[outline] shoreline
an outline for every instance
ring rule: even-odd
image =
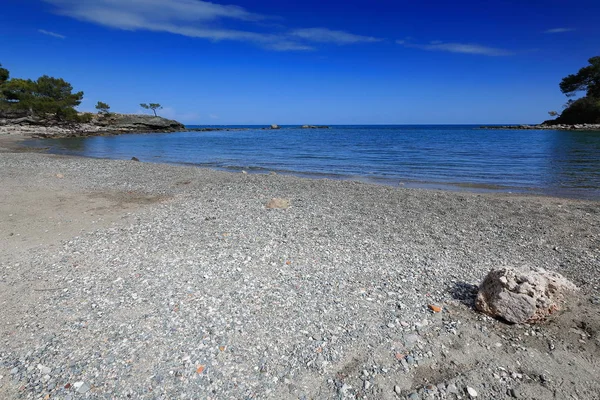
[[[194,398],[209,392],[212,398],[358,398],[403,399],[409,396],[465,398],[469,386],[483,398],[598,398],[600,383],[595,379],[600,369],[600,269],[600,217],[598,202],[512,194],[482,194],[396,188],[349,181],[315,180],[283,175],[235,174],[193,167],[29,153],[0,153],[0,189],[0,216],[3,238],[0,247],[0,301],[4,307],[0,330],[0,397],[8,399],[45,397],[58,398]],[[565,313],[542,325],[507,325],[473,311],[474,291],[488,270],[499,265],[535,266],[562,273],[582,289]],[[291,208],[270,210],[264,205],[274,197],[290,199]],[[432,313],[428,304],[441,305],[442,313]]]
[[[468,182],[445,182],[382,178],[353,175],[343,175],[332,173],[316,173],[286,170],[268,169],[256,169],[240,167],[218,167],[200,164],[178,163],[165,163],[176,166],[189,166],[199,168],[206,168],[230,173],[267,174],[274,173],[310,179],[327,179],[343,181],[354,181],[368,184],[428,190],[438,190],[454,192],[512,194],[572,199],[589,200],[593,201],[600,200],[600,194],[588,193],[582,193],[571,190],[556,190],[550,191],[543,188],[527,187],[517,187]],[[22,135],[0,135],[0,152],[38,152],[58,155],[98,159],[119,160],[115,158],[98,158],[75,154],[66,154],[47,152],[51,147],[35,147],[18,144],[30,140],[43,140],[51,138],[39,138]],[[166,164],[158,160],[142,160],[140,161],[155,164]],[[157,133],[168,134],[173,132],[141,132],[135,134],[153,134]],[[216,130],[231,130],[225,128]],[[131,132],[123,132],[126,134]]]
[[[583,131],[600,132],[600,124],[557,124],[553,125],[541,124],[534,125],[520,124],[514,125],[494,125],[488,126],[486,125],[480,126],[480,129],[508,130],[555,130],[578,131]]]

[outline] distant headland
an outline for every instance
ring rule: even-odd
[[[586,95],[576,100],[569,99],[564,106],[564,110],[560,113],[556,111],[549,111],[549,115],[557,118],[545,121],[538,125],[517,125],[495,126],[482,126],[482,128],[489,129],[535,129],[600,131],[600,55],[589,59],[589,65],[582,68],[575,74],[571,74],[562,79],[559,85],[561,92],[570,98],[575,96],[580,92],[585,92]]]

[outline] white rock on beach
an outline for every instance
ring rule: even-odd
[[[493,317],[500,318],[512,323],[530,323],[544,320],[552,314],[561,309],[569,294],[578,290],[574,284],[559,274],[541,269],[531,270],[504,267],[491,270],[479,288],[476,304],[478,310]]]
[[[471,398],[477,397],[478,395],[477,391],[473,388],[471,387],[467,387],[467,391]]]

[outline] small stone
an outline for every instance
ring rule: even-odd
[[[397,394],[401,394],[401,390],[402,391],[400,387],[401,386],[395,385],[394,388],[394,392]]]
[[[247,174],[249,173],[247,171],[243,170],[242,169],[242,174],[248,175]]]
[[[51,368],[45,366],[40,364],[39,363],[37,367],[40,372],[45,375],[50,374],[51,370]]]
[[[266,208],[271,209],[286,209],[290,207],[290,202],[288,199],[278,198],[273,198],[266,204]]]
[[[518,398],[518,394],[515,390],[515,389],[512,388],[507,390],[507,394],[513,398]]]
[[[343,385],[339,391],[342,396],[346,396],[351,389],[352,391],[352,387],[350,385],[344,384]]]
[[[131,161],[134,161],[139,162],[140,160],[136,157],[135,156],[131,158]]]
[[[437,387],[431,384],[427,384],[424,389],[426,394],[433,394],[437,392]]]
[[[406,360],[406,358],[402,358],[404,359],[400,359],[402,360],[400,361],[402,366],[405,371],[408,371],[409,370],[409,366]]]
[[[56,174],[56,177],[60,179],[63,179],[64,177],[64,175],[60,173]]]
[[[17,374],[19,371],[18,367],[15,367],[9,372],[13,375]]]
[[[406,361],[409,365],[413,365],[415,363],[415,359],[411,355],[407,355],[405,359]]]
[[[73,386],[74,387],[76,392],[82,394],[87,392],[91,389],[90,385],[82,381],[81,381],[74,383]]]
[[[408,397],[409,400],[418,400],[419,398],[419,397],[418,393],[414,392],[412,392]]]
[[[457,386],[453,383],[450,383],[447,387],[446,389],[448,393],[457,394],[458,394],[458,390]]]
[[[366,380],[364,382],[364,390],[370,390],[368,389],[372,386],[371,385],[370,381]]]
[[[478,395],[477,391],[473,388],[471,387],[467,387],[467,391],[469,395],[473,398],[478,396]]]
[[[435,313],[438,313],[442,311],[442,307],[439,306],[434,304],[431,304],[428,306],[431,311]]]

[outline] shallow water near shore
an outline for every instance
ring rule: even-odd
[[[115,136],[29,141],[27,145],[49,147],[50,153],[114,159],[130,159],[135,155],[140,161],[192,165],[236,171],[245,170],[251,173],[264,173],[272,171],[316,178],[349,179],[396,186],[475,191],[516,192],[593,199],[600,199],[600,132],[587,132],[540,130],[511,130],[481,129],[477,126],[405,126],[333,126],[329,129],[303,129],[283,126],[281,130],[265,130],[260,127],[220,126],[220,128],[246,128],[239,130],[199,132],[184,132],[168,134],[131,134]]]

